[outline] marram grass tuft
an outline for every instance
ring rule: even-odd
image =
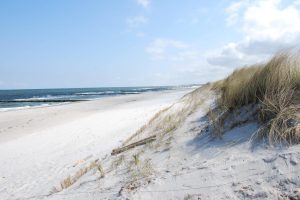
[[[269,139],[270,144],[277,143],[285,143],[292,144],[300,142],[300,123],[299,119],[300,97],[300,61],[299,54],[285,53],[280,53],[276,55],[266,63],[241,68],[236,70],[225,79],[214,83],[213,88],[219,91],[221,94],[218,104],[220,108],[230,111],[234,110],[249,104],[259,104],[258,116],[258,120],[262,123],[262,127],[259,132],[260,135]]]

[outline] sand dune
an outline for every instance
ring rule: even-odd
[[[214,126],[207,112],[216,105],[216,94],[207,87],[198,89],[182,98],[167,109],[159,112],[139,131],[129,141],[133,141],[137,138],[144,138],[154,133],[157,139],[151,143],[136,147],[114,156],[99,157],[98,163],[104,172],[104,178],[96,166],[71,184],[61,190],[60,185],[56,183],[56,190],[46,198],[53,200],[64,199],[147,199],[185,199],[189,200],[200,199],[299,199],[300,191],[300,180],[298,175],[300,171],[300,145],[295,145],[288,148],[272,148],[262,140],[255,141],[253,137],[258,130],[259,126],[258,122],[252,119],[255,108],[251,104],[231,113],[225,123],[224,132],[220,138],[212,137]],[[180,122],[178,127],[167,132],[169,124],[174,122],[174,117],[176,122]],[[83,163],[72,173],[72,178],[76,177],[78,170],[87,166]],[[193,112],[189,112],[192,107]]]

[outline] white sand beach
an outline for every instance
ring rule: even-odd
[[[275,148],[261,140],[256,141],[253,137],[259,129],[259,123],[252,119],[257,107],[253,105],[246,106],[228,115],[223,128],[224,134],[220,137],[212,137],[214,125],[208,115],[209,109],[215,107],[217,95],[208,84],[193,91],[189,89],[139,94],[104,98],[99,100],[46,107],[11,111],[0,113],[1,134],[0,153],[0,199],[10,200],[37,199],[57,200],[66,199],[71,200],[94,199],[158,199],[162,197],[166,199],[277,199],[296,199],[300,196],[299,181],[300,161],[299,144],[286,148]],[[136,146],[116,155],[111,155],[111,151],[115,148],[132,144],[150,136],[156,136],[156,140],[140,146]]]
[[[157,92],[152,92],[141,94],[111,97],[91,101],[46,107],[2,112],[0,114],[0,199],[40,199],[38,195],[43,195],[48,194],[55,185],[59,184],[61,180],[70,174],[77,164],[95,158],[100,158],[106,154],[109,154],[112,149],[117,146],[145,123],[158,111],[172,104],[185,94],[191,90],[189,88],[184,90]]]

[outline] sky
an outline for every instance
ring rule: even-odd
[[[51,88],[134,86],[199,84],[223,78],[238,67],[264,61],[278,51],[293,48],[300,44],[300,0],[150,0],[50,0],[46,1],[34,0],[0,0],[0,89]]]

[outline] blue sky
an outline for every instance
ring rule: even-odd
[[[53,0],[49,1],[15,0],[8,1],[0,0],[0,89],[21,88],[97,87],[114,86],[169,85],[203,83],[221,78],[239,66],[262,61],[280,49],[292,46],[299,42],[300,30],[299,0],[241,0],[237,1],[221,0],[210,1],[190,0],[181,1],[167,0],[124,0],[120,1],[82,0]]]

